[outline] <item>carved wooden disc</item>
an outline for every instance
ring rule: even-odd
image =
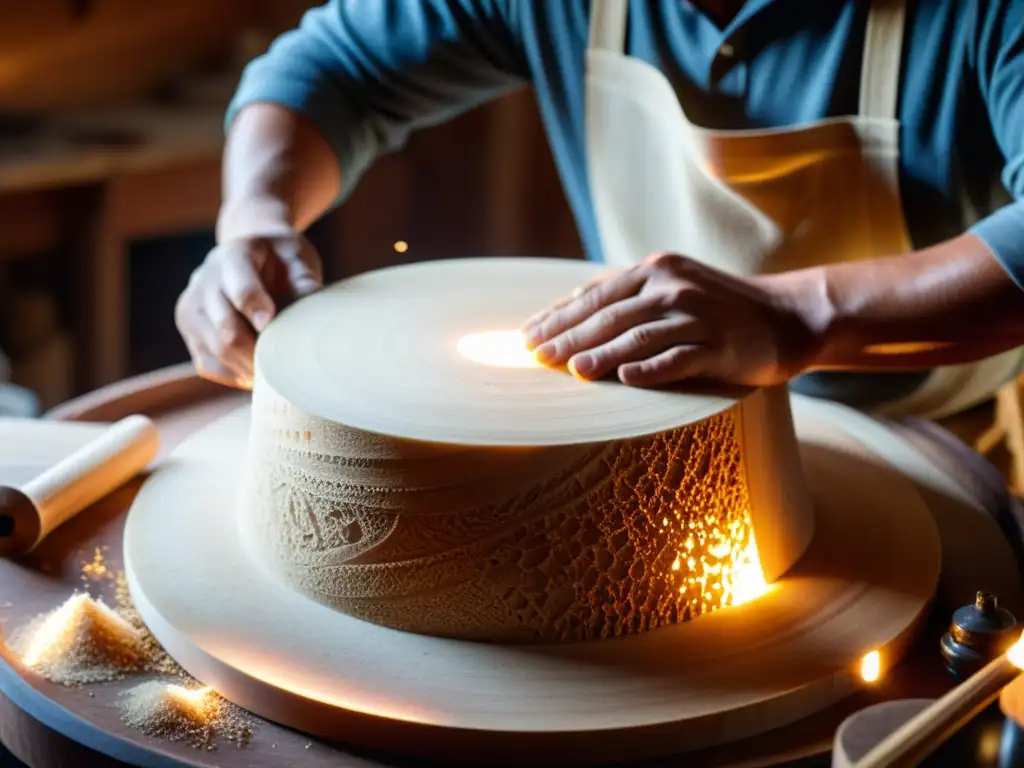
[[[893,466],[909,466],[913,450],[880,424],[841,406],[793,398],[801,452],[816,513],[816,532],[803,558],[767,595],[752,603],[630,637],[556,646],[509,646],[423,636],[370,624],[330,609],[291,591],[246,550],[238,530],[237,503],[250,416],[247,408],[213,424],[184,443],[144,486],[130,513],[125,532],[125,564],[135,603],[157,638],[191,674],[247,709],[302,731],[355,744],[426,757],[480,761],[604,762],[695,750],[757,734],[800,719],[831,704],[857,688],[860,658],[879,650],[883,672],[901,657],[935,593],[941,561],[935,524],[913,481]]]
[[[427,262],[374,271],[338,283],[287,308],[260,337],[257,351],[257,373],[282,399],[316,418],[394,437],[464,445],[564,445],[606,441],[656,433],[707,418],[737,402],[733,398],[715,395],[691,395],[626,387],[611,382],[583,383],[567,372],[536,365],[522,347],[509,349],[508,338],[531,316],[609,268],[584,261],[534,258],[485,258]],[[500,356],[499,364],[478,362],[481,355]],[[484,338],[473,335],[498,331],[500,335]]]

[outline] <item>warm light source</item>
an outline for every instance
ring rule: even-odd
[[[540,367],[539,363],[527,346],[524,334],[518,331],[502,330],[495,330],[468,334],[460,338],[457,344],[458,352],[464,357],[474,362],[495,367],[518,368]]]
[[[34,632],[23,655],[22,660],[26,666],[33,667],[39,664],[43,658],[51,655],[58,646],[65,646],[68,641],[67,636],[75,620],[76,614],[81,612],[88,601],[88,596],[84,594],[76,594],[70,598],[59,608],[50,614]],[[67,651],[67,647],[62,647],[58,650],[62,653]]]
[[[404,253],[408,251],[409,247],[408,242],[400,240],[394,243],[393,246],[394,250],[398,253]]]
[[[215,700],[212,688],[208,687],[196,689],[189,689],[179,685],[168,684],[163,693],[164,697],[168,704],[192,719],[204,719],[208,714]]]
[[[748,534],[748,541],[742,549],[732,555],[731,573],[727,574],[725,580],[728,584],[727,597],[731,606],[736,606],[751,602],[762,597],[772,590],[773,586],[767,583],[760,560],[754,533],[751,529]]]
[[[1020,670],[1024,670],[1024,636],[1022,636],[1007,650],[1006,655],[1010,662]]]
[[[979,765],[996,765],[1000,754],[1003,735],[1003,727],[993,722],[987,726],[983,732],[979,735],[977,743],[977,760]]]
[[[1019,678],[1024,665],[1024,639],[1019,639],[1007,652],[999,656],[892,732],[862,757],[857,764],[858,768],[890,768],[907,765],[920,765],[930,754],[963,726],[992,703],[1000,694],[1004,687]]]
[[[865,352],[869,354],[884,355],[914,355],[937,351],[953,346],[952,342],[893,342],[865,346]]]
[[[868,653],[861,659],[860,668],[860,676],[865,682],[872,683],[878,681],[881,676],[881,661],[879,651],[875,650]]]

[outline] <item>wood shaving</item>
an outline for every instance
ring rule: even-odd
[[[83,562],[82,571],[82,580],[86,581],[90,580],[95,581],[112,578],[112,574],[104,562],[104,556],[100,548],[96,547],[92,561]]]

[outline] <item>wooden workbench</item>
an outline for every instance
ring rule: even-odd
[[[259,720],[251,743],[242,749],[226,744],[211,753],[141,735],[121,722],[117,707],[118,694],[140,679],[76,689],[52,684],[22,666],[6,647],[0,646],[0,742],[31,768],[62,766],[246,766],[397,766],[413,764],[378,755],[359,754]],[[876,700],[940,696],[952,683],[941,667],[937,641],[955,605],[948,600],[937,605],[934,618],[913,652],[872,691],[851,698],[818,715],[785,728],[721,748],[685,757],[686,763],[707,766],[826,766],[834,730],[848,714]],[[52,534],[34,554],[20,561],[0,561],[0,628],[5,633],[61,603],[74,590],[82,587],[82,567],[99,547],[110,571],[121,566],[121,537],[125,514],[138,487],[136,482],[105,499]],[[163,456],[195,428],[244,403],[247,397],[198,380],[186,366],[125,381],[69,403],[50,413],[48,418],[111,421],[132,413],[144,413],[154,418],[161,432]],[[916,428],[911,436],[948,465],[949,471],[990,495],[992,509],[1010,503],[976,456],[954,441],[944,444],[948,434],[931,435]],[[977,588],[972,580],[992,564],[983,561],[1007,555],[987,552],[963,559],[952,566],[963,594]],[[974,541],[968,518],[952,537],[947,530],[944,543],[953,553]],[[112,603],[113,580],[89,581],[90,592]],[[644,764],[679,765],[683,757]],[[1004,583],[1007,592],[1018,592],[1019,583]]]

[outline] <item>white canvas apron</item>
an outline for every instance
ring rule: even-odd
[[[899,194],[899,123],[896,116],[904,23],[904,0],[874,0],[869,11],[862,67],[858,114],[776,129],[733,131],[709,130],[690,123],[669,80],[660,70],[639,59],[624,55],[629,0],[593,0],[585,93],[589,184],[605,260],[612,266],[629,266],[655,252],[678,252],[735,274],[748,275],[903,253],[912,249]],[[976,363],[938,368],[909,396],[872,411],[889,414],[912,414],[936,419],[969,407],[989,397],[1021,368],[1021,350],[1014,350]]]

